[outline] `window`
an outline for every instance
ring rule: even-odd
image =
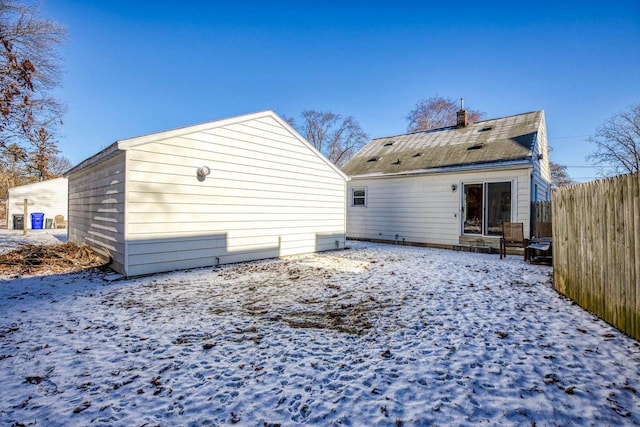
[[[487,222],[485,234],[490,235],[502,235],[502,222],[511,222],[511,182],[495,182],[485,184],[486,190],[486,222]]]
[[[464,218],[463,233],[468,234],[495,235],[500,235],[502,231],[502,222],[507,221],[511,221],[511,198],[512,186],[510,181],[505,182],[494,182],[484,183],[464,184],[464,199],[463,204]]]
[[[366,206],[366,189],[364,188],[353,188],[352,191],[352,206]]]

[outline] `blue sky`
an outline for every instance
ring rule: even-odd
[[[609,117],[640,101],[640,4],[639,0],[562,2],[421,2],[189,1],[109,1],[43,0],[41,13],[67,28],[69,38],[60,51],[64,66],[63,86],[55,93],[69,107],[58,143],[63,155],[78,163],[116,140],[266,109],[296,119],[304,109],[326,110],[355,117],[371,138],[406,133],[406,116],[419,100],[437,95],[457,99],[464,96],[466,107],[486,112],[487,119],[542,109],[546,115],[552,160],[570,166],[569,174],[580,182],[597,177],[597,171],[585,167],[585,156],[595,148],[585,140]]]

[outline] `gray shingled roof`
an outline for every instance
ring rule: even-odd
[[[342,167],[343,172],[352,176],[375,174],[390,174],[466,165],[507,162],[529,159],[532,154],[532,150],[543,116],[543,111],[536,111],[501,118],[486,120],[471,124],[463,128],[449,127],[402,135],[373,139]]]

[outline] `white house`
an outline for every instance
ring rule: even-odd
[[[544,111],[537,111],[469,124],[466,110],[459,110],[456,126],[372,140],[343,167],[343,172],[350,176],[348,195],[347,224],[348,236],[353,238],[417,244],[450,248],[458,246],[485,246],[498,247],[503,221],[524,223],[525,237],[530,235],[531,202],[550,199],[551,192],[548,147]]]
[[[98,252],[111,256],[113,269],[128,276],[343,248],[346,234],[346,176],[273,111],[265,111],[118,141],[65,173],[69,180],[69,241],[91,245]]]
[[[28,199],[28,214],[26,220],[27,228],[31,229],[31,213],[44,213],[44,225],[51,223],[56,215],[62,215],[66,221],[68,213],[68,184],[66,178],[55,178],[8,189],[7,214],[7,228],[11,229],[20,227],[16,227],[17,217],[23,218],[24,212],[24,199]]]

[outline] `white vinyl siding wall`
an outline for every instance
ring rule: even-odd
[[[28,199],[28,202],[34,204],[28,206],[28,215],[25,219],[27,224],[27,228],[31,229],[31,213],[38,212],[45,214],[45,219],[52,219],[57,215],[63,215],[66,222],[68,214],[67,208],[68,200],[68,184],[66,178],[58,178],[49,180],[12,188],[8,190],[7,227],[10,229],[14,228],[13,219],[13,215],[24,215],[24,206],[16,203],[23,203],[24,199]]]
[[[138,275],[153,272],[229,263],[339,248],[345,248],[345,207],[346,185],[345,178],[271,116],[238,122],[211,129],[130,146],[127,150],[127,275]],[[197,168],[207,165],[212,172],[202,182],[197,179]]]
[[[347,212],[347,233],[349,237],[355,238],[393,241],[418,243],[438,245],[458,245],[461,232],[462,183],[474,183],[512,181],[512,220],[524,223],[526,236],[529,232],[531,167],[515,170],[487,172],[474,172],[379,178],[352,178],[349,184],[349,195],[352,188],[367,187],[367,207],[349,205]],[[452,192],[452,183],[457,185],[456,191]]]
[[[69,228],[68,237],[69,241],[81,244],[87,244],[103,255],[112,257],[114,269],[120,271],[124,268],[125,253],[124,236],[124,220],[125,170],[125,155],[122,151],[114,157],[98,164],[81,170],[69,176]]]
[[[531,201],[547,201],[551,199],[551,178],[549,152],[548,142],[546,132],[546,127],[544,115],[542,115],[540,124],[534,146],[532,164],[533,162],[532,188]],[[537,193],[532,192],[537,191]]]

